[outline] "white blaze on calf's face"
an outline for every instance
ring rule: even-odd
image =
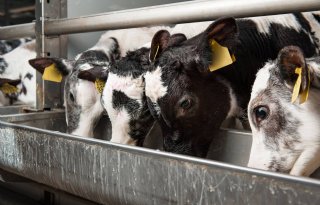
[[[162,75],[160,66],[159,68],[158,66],[154,71],[148,72],[145,75],[146,91],[146,95],[152,102],[152,103],[156,105],[155,109],[157,110],[158,114],[160,113],[159,107],[157,104],[158,99],[162,98],[163,97],[167,94],[167,86],[164,86],[164,82],[161,79],[161,75]]]

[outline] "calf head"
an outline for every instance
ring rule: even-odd
[[[145,76],[146,88],[146,95],[148,99],[148,105],[152,113],[159,122],[162,129],[164,140],[164,148],[166,151],[197,156],[202,157],[206,156],[210,144],[214,136],[217,132],[222,122],[228,115],[232,106],[230,88],[228,84],[221,76],[218,72],[210,72],[209,67],[215,60],[214,49],[209,45],[214,41],[232,50],[234,39],[237,34],[237,26],[234,18],[226,18],[218,20],[210,25],[206,30],[193,38],[175,43],[170,40],[170,33],[163,31],[157,33],[153,38],[150,55],[153,64]]]
[[[279,53],[278,57],[275,61],[267,63],[258,73],[252,89],[251,98],[248,107],[248,114],[253,136],[253,141],[248,166],[261,169],[289,173],[295,175],[300,175],[309,176],[316,168],[320,166],[320,113],[319,109],[320,105],[319,76],[320,68],[320,58],[316,59],[305,59],[302,51],[297,47],[293,46],[289,46],[282,49]],[[298,99],[292,103],[292,97],[297,80],[299,75],[294,72],[301,70],[301,84],[297,91],[300,98],[305,94],[309,83],[311,84],[308,98],[305,103],[300,104]]]
[[[145,137],[152,126],[154,121],[148,109],[144,92],[144,81],[143,76],[147,69],[149,62],[148,53],[149,55],[149,49],[144,47],[137,50],[128,52],[125,57],[123,57],[111,65],[109,71],[108,76],[106,76],[96,71],[90,70],[93,80],[102,76],[102,78],[106,83],[102,95],[102,102],[103,106],[107,112],[111,122],[112,128],[112,133],[111,142],[134,145],[142,145]]]
[[[31,60],[30,64],[43,74],[45,68],[53,64],[65,78],[64,99],[66,110],[66,117],[68,133],[88,137],[93,137],[93,129],[103,113],[103,108],[100,102],[101,94],[96,88],[95,84],[88,74],[81,71],[89,70],[94,68],[107,70],[109,67],[109,63],[119,56],[119,47],[113,45],[112,49],[90,50],[84,52],[77,56],[75,60],[69,60],[57,58],[39,58]],[[112,38],[110,39],[114,44],[118,43]]]

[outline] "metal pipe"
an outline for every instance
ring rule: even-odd
[[[281,0],[266,0],[262,2],[259,0],[248,0],[244,1],[234,0],[223,0],[207,1],[196,1],[163,5],[159,6],[147,7],[99,14],[75,18],[52,20],[45,21],[45,35],[52,35],[76,33],[115,29],[119,29],[152,25],[193,22],[200,21],[212,20],[222,16],[246,17],[278,14],[294,12],[300,12],[320,9],[320,0]]]
[[[35,23],[28,23],[24,24],[21,24],[13,26],[0,27],[0,40],[11,39],[26,37],[34,37],[35,35]]]

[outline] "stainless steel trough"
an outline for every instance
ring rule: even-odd
[[[65,128],[63,111],[50,111],[42,113],[32,113],[2,116],[0,124],[0,168],[6,171],[29,179],[41,184],[61,190],[98,203],[109,204],[222,204],[279,204],[283,203],[304,204],[320,204],[320,181],[316,179],[297,177],[276,173],[262,171],[215,161],[167,153],[160,151],[116,144],[101,140],[81,138],[63,133]],[[220,153],[219,160],[245,166],[247,161],[250,145],[251,134],[228,130],[222,130],[220,136],[223,140],[219,140],[220,145],[212,147],[214,153]]]

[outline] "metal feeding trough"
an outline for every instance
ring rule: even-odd
[[[63,110],[54,110],[62,105],[62,97],[63,83],[59,84],[44,81],[38,72],[35,77],[37,82],[36,110],[53,110],[26,114],[23,106],[7,107],[0,108],[0,203],[6,203],[14,192],[24,193],[33,200],[41,198],[44,204],[135,204],[139,205],[146,204],[246,204],[320,204],[320,180],[295,176],[246,168],[251,145],[251,133],[232,130],[222,130],[212,143],[208,159],[204,159],[162,152],[161,139],[157,124],[149,134],[145,143],[146,148],[142,148],[111,143],[103,139],[110,139],[111,129],[109,120],[105,115],[98,125],[94,135],[102,139],[89,139],[66,134],[65,114]],[[207,0],[184,2],[174,4],[141,8],[71,18],[67,18],[67,0],[58,1],[36,1],[36,22],[14,26],[0,27],[0,35],[2,39],[36,36],[36,44],[37,56],[48,57],[66,57],[66,34],[158,25],[213,20],[223,16],[246,17],[319,10],[320,0],[290,0],[276,1],[272,0],[258,1],[219,0],[211,1]],[[29,202],[22,196],[20,204],[36,204],[39,200]],[[62,199],[64,194],[68,196],[65,201],[56,202],[57,198]],[[11,199],[10,204],[19,203]]]
[[[234,203],[238,204],[285,203],[291,202],[297,204],[315,204],[320,202],[320,181],[315,179],[289,176],[289,175],[256,170],[221,162],[168,153],[160,151],[111,143],[103,140],[82,138],[63,133],[65,126],[64,111],[49,111],[41,113],[31,113],[2,116],[0,124],[0,165],[3,170],[26,178],[36,182],[98,203],[111,204],[227,204]],[[250,147],[250,134],[231,130],[221,130],[219,138],[220,148],[213,146],[212,153],[221,153],[217,159],[240,165],[246,164]],[[104,123],[108,122],[103,119]]]

